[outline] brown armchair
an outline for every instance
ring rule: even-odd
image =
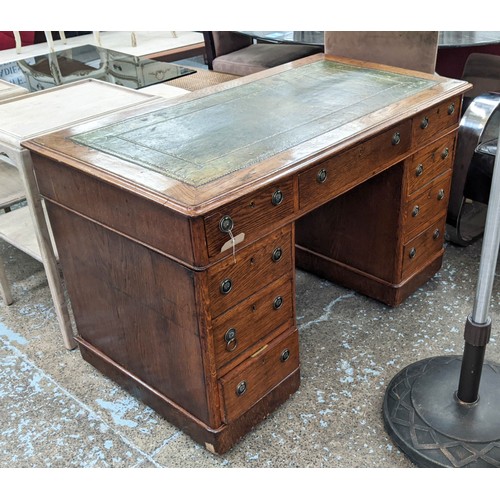
[[[358,32],[336,31],[325,31],[324,44],[326,54],[383,64],[434,74],[436,65],[439,31],[374,31]]]
[[[279,43],[254,43],[252,37],[234,32],[228,31],[209,31],[204,33],[208,67],[218,72],[242,76],[254,73],[323,51],[320,46]]]

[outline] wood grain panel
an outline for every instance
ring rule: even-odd
[[[299,176],[299,199],[300,211],[309,210],[326,202],[343,193],[374,176],[389,166],[399,157],[403,157],[409,150],[411,139],[410,121],[406,121],[351,149],[313,167]]]
[[[156,389],[203,421],[210,423],[205,384],[205,378],[194,294],[193,272],[132,241],[57,206],[49,203],[48,210],[72,304],[79,335],[88,343],[148,385]]]
[[[220,263],[208,269],[208,286],[212,317],[216,317],[242,300],[271,283],[282,276],[291,273],[293,269],[293,246],[291,225],[288,225],[236,253],[234,257],[230,256]],[[223,293],[220,285],[228,280],[232,283],[229,293]],[[278,247],[282,250],[281,258],[277,261],[273,261],[273,253]]]
[[[277,331],[293,326],[295,322],[294,291],[293,282],[286,276],[247,299],[217,318],[212,323],[212,333],[217,366],[220,373],[225,372],[236,364],[256,342],[267,337]],[[229,342],[225,336],[229,330],[234,330],[234,341]],[[276,308],[274,304],[277,297],[281,297],[280,307]],[[224,370],[220,369],[224,366]]]
[[[294,196],[293,178],[262,189],[249,196],[244,197],[234,202],[224,206],[205,217],[205,224],[208,252],[210,256],[220,256],[223,246],[231,240],[229,234],[221,231],[219,226],[221,218],[225,216],[230,216],[234,224],[232,232],[235,238],[244,233],[244,242],[252,241],[268,232],[274,227],[280,226],[284,217],[290,217],[294,212]],[[273,204],[273,195],[280,192],[283,200],[278,204]],[[231,246],[224,251],[228,254],[231,250]]]
[[[442,217],[446,216],[448,202],[451,182],[451,170],[448,171],[436,178],[424,188],[416,193],[406,201],[403,211],[403,241],[406,242],[422,231],[429,221],[437,217]]]
[[[415,147],[420,144],[424,145],[426,141],[431,141],[450,129],[450,127],[457,127],[460,119],[461,107],[461,96],[456,96],[442,102],[435,106],[415,115],[412,126],[412,143]]]
[[[445,223],[445,218],[441,218],[433,221],[426,230],[404,245],[402,257],[403,256],[402,281],[412,275],[427,264],[435,260],[439,253],[443,251]]]
[[[225,415],[224,420],[229,423],[238,418],[276,386],[282,380],[299,367],[299,352],[298,331],[294,328],[291,332],[287,332],[273,341],[262,350],[258,351],[236,369],[231,371],[228,375],[222,378],[220,384],[223,397]],[[281,358],[286,349],[289,356],[285,360]],[[238,388],[240,391],[245,387],[244,393],[239,394]]]
[[[453,132],[417,152],[417,153],[405,161],[405,179],[407,194],[408,196],[420,189],[447,170],[452,168],[454,156],[456,132]]]

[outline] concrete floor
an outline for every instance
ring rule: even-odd
[[[299,271],[297,275],[297,309],[300,338],[302,384],[297,393],[224,456],[213,455],[84,362],[77,350],[70,352],[63,348],[42,265],[4,242],[0,242],[0,255],[4,258],[15,302],[8,308],[0,299],[0,467],[5,468],[44,467],[101,468],[271,468],[414,468],[413,464],[395,445],[384,429],[382,407],[385,390],[393,376],[409,364],[428,357],[463,353],[463,325],[473,307],[481,247],[481,241],[465,248],[447,245],[442,270],[398,308],[390,308],[351,291]],[[492,336],[485,358],[500,363],[500,354],[496,332],[500,318],[500,283],[498,279],[494,286],[491,313],[493,325]]]

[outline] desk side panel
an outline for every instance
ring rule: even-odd
[[[48,210],[80,337],[93,348],[200,420],[210,424],[203,361],[203,355],[197,318],[193,271],[137,243],[57,205],[48,202]]]

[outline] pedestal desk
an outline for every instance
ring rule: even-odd
[[[120,112],[23,143],[32,151],[39,190],[45,199],[79,331],[77,339],[84,358],[213,452],[222,453],[294,393],[299,385],[299,342],[295,313],[295,265],[392,305],[398,304],[440,268],[443,252],[443,233],[462,95],[469,86],[465,82],[344,59],[317,55],[190,95],[179,103],[154,102],[136,111]]]

